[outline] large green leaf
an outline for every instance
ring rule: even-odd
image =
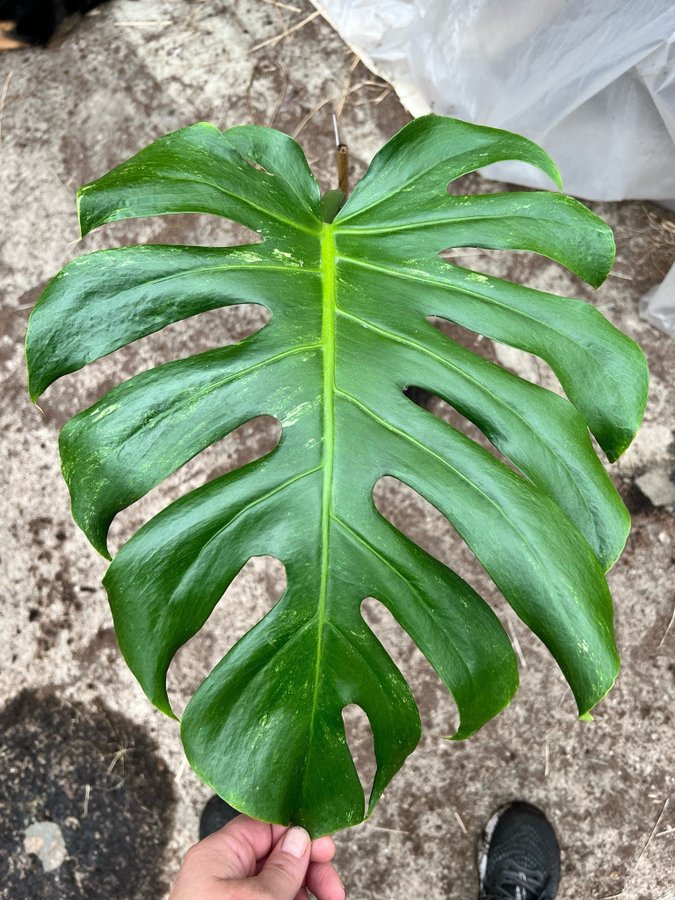
[[[67,423],[60,436],[63,471],[71,491],[74,517],[97,549],[105,555],[108,527],[116,515],[205,448],[254,416],[273,415],[282,423],[282,439],[270,454],[186,494],[148,522],[120,549],[105,577],[120,647],[151,702],[170,715],[166,671],[177,649],[200,629],[239,570],[252,556],[273,555],[285,565],[288,589],[271,611],[229,651],[192,697],[183,716],[182,735],[188,757],[198,773],[235,807],[263,820],[303,823],[316,835],[361,821],[418,741],[419,714],[406,682],[360,614],[360,603],[370,595],[385,605],[420,648],[454,697],[461,718],[456,737],[467,737],[508,703],[518,685],[514,652],[495,614],[468,584],[401,534],[376,510],[371,493],[381,475],[395,475],[446,515],[515,610],[555,655],[584,716],[610,689],[618,669],[611,600],[604,575],[627,539],[629,517],[591,445],[589,427],[611,460],[626,448],[639,424],[646,400],[647,370],[641,350],[586,303],[533,290],[452,265],[437,256],[443,248],[470,246],[536,251],[558,261],[595,286],[605,278],[614,257],[610,229],[578,202],[554,192],[525,192],[462,197],[446,193],[450,180],[490,163],[513,158],[536,165],[560,183],[555,165],[539,147],[516,135],[431,115],[410,123],[383,148],[332,223],[301,149],[288,137],[271,129],[197,124],[162,138],[78,193],[82,233],[113,220],[168,213],[203,212],[229,217],[262,234],[262,244],[228,248],[141,246],[91,253],[72,262],[47,286],[31,317],[27,339],[31,395],[37,397],[57,378],[165,326],[208,309],[246,302],[262,304],[272,313],[270,323],[240,343],[164,364],[122,383]],[[427,320],[435,315],[542,357],[558,376],[569,401],[518,377],[447,338]],[[353,702],[364,710],[373,729],[377,771],[367,807],[345,737],[342,709]],[[406,397],[409,384],[439,395],[477,426],[514,468]]]

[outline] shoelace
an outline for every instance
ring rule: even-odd
[[[541,871],[530,869],[521,866],[505,869],[501,876],[501,880],[492,893],[486,896],[485,900],[550,900],[550,896],[546,889],[549,883],[550,877]]]

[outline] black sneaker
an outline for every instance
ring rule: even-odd
[[[239,812],[230,806],[218,796],[214,795],[206,804],[200,818],[199,833],[199,839],[201,840],[219,830],[223,827],[230,821],[240,814]]]
[[[554,900],[557,894],[560,877],[560,851],[554,830],[542,812],[528,803],[517,801],[500,808],[489,820],[479,845],[478,860],[480,883],[480,900]]]

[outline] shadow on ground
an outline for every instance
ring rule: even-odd
[[[163,896],[168,888],[163,879],[164,853],[173,823],[174,794],[171,777],[152,740],[142,734],[129,720],[98,702],[91,708],[58,699],[50,690],[24,690],[0,712],[2,751],[0,755],[0,822],[0,871],[5,872],[0,896],[14,900],[53,900],[57,897],[82,898],[89,900],[154,900]]]

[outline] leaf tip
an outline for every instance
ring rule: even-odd
[[[589,273],[585,279],[590,286],[594,288],[600,287],[605,281],[612,269],[616,258],[616,245],[613,232],[609,225],[597,216],[598,234],[600,240],[604,242],[606,246],[600,250],[596,256],[597,262],[597,268],[593,271]]]
[[[27,391],[30,401],[42,412],[37,402],[49,385],[45,383],[45,379],[41,377],[37,367],[33,365],[33,355],[31,346],[26,342],[25,354],[27,373]]]
[[[74,519],[85,535],[95,550],[106,560],[112,561],[112,556],[107,545],[109,522],[101,523],[98,519],[90,520],[82,515],[82,511],[78,507],[75,500],[71,483],[67,473],[64,468],[62,456],[62,472],[71,492],[71,497],[73,501],[71,505],[71,512]]]
[[[33,405],[37,407],[42,413],[42,411],[37,402],[43,392],[43,389],[41,385],[33,375],[29,369],[28,375],[27,390],[29,398]]]
[[[452,734],[443,736],[444,740],[456,742],[463,741],[473,736],[479,728],[474,727],[472,728],[463,726],[461,723],[457,730],[457,731]]]
[[[92,533],[91,529],[88,529],[79,522],[76,517],[77,523],[83,531],[96,551],[105,559],[112,562],[112,556],[107,546],[107,536],[105,533],[102,537],[100,534]]]
[[[165,694],[164,698],[157,701],[152,701],[158,710],[171,719],[177,722],[181,722],[179,718],[174,712]]]
[[[84,225],[83,220],[82,200],[85,188],[81,187],[76,193],[76,211],[77,215],[80,240],[85,237],[87,232]]]
[[[614,687],[619,674],[621,663],[615,645],[612,652],[613,661],[612,668],[608,673],[608,677],[598,687],[597,693],[588,700],[582,704],[577,697],[578,719],[585,722],[594,722],[594,717],[591,713],[608,695]]]

